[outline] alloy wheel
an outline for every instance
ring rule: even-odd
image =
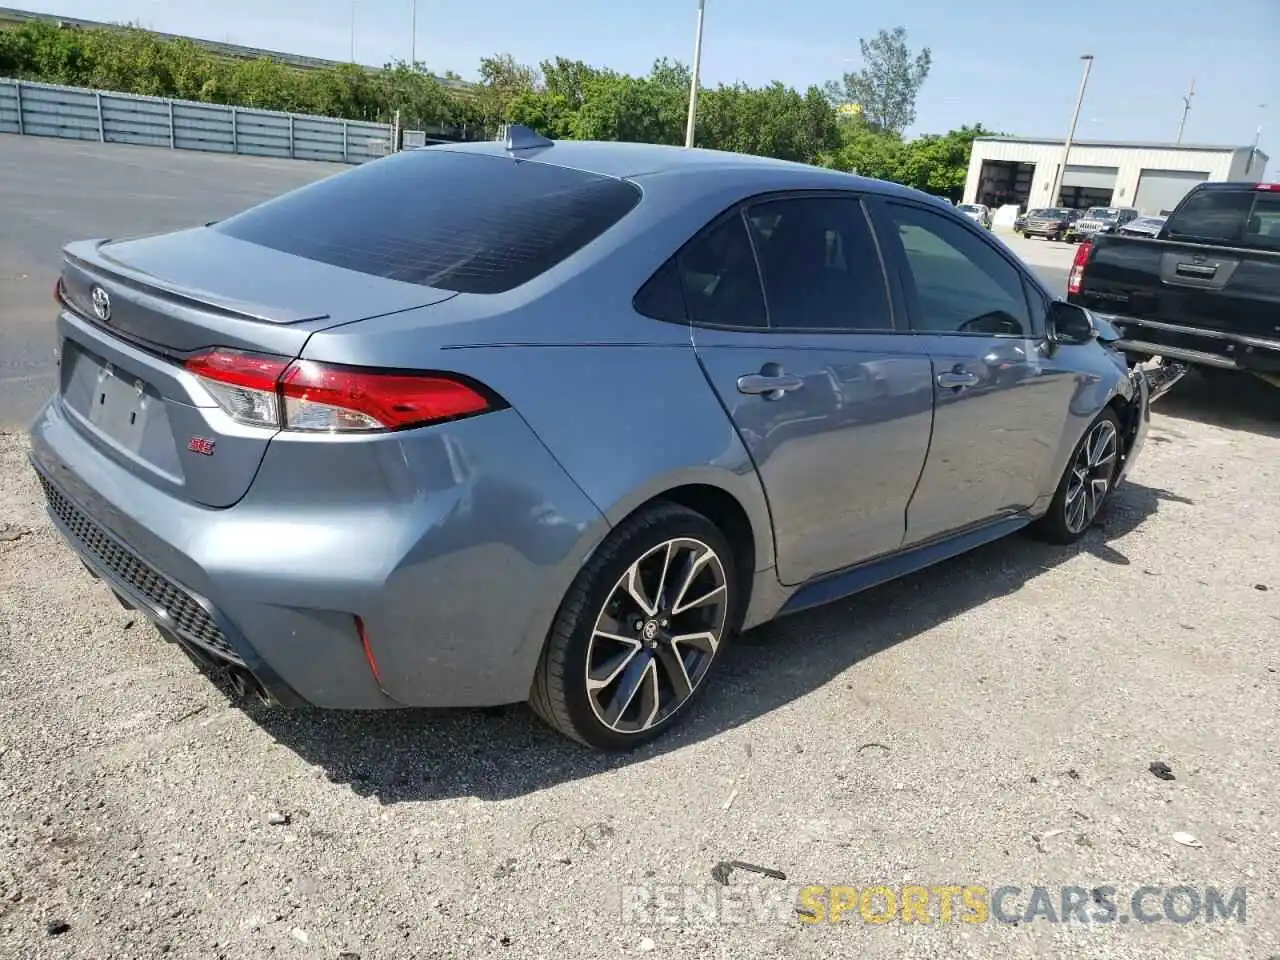
[[[1110,489],[1115,470],[1118,451],[1118,436],[1114,423],[1109,419],[1103,419],[1093,426],[1080,448],[1072,465],[1063,507],[1065,524],[1071,533],[1078,534],[1090,525],[1096,517]]]
[[[722,560],[706,542],[682,536],[656,545],[631,564],[615,584],[594,624],[587,650],[585,681],[590,706],[599,722],[618,734],[640,734],[675,714],[691,697],[708,672],[722,640],[730,608],[729,588]]]

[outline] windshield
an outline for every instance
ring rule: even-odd
[[[962,204],[957,208],[966,212],[977,212],[981,209],[976,205],[970,204]]]
[[[1094,207],[1088,210],[1087,216],[1092,219],[1105,220],[1114,220],[1119,216],[1119,212],[1118,208]]]
[[[1061,208],[1044,208],[1036,211],[1031,215],[1042,218],[1060,218],[1068,215],[1068,210]]]

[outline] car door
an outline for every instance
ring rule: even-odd
[[[1048,360],[1043,333],[1043,310],[1031,313],[1023,271],[995,241],[957,218],[908,201],[888,200],[873,205],[878,233],[903,286],[911,326],[932,361],[935,414],[929,456],[908,511],[905,543],[914,544],[1032,506],[1043,493],[1044,479],[1061,436],[1075,380]]]
[[[906,506],[926,456],[932,415],[931,365],[920,344],[895,328],[893,303],[869,221],[857,195],[802,194],[768,197],[730,211],[682,250],[677,261],[695,349],[706,374],[752,456],[768,500],[773,523],[779,579],[788,586],[899,548],[905,532]]]

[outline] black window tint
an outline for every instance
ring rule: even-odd
[[[634,299],[634,307],[639,313],[656,319],[673,322],[687,322],[686,310],[680,283],[680,276],[676,260],[672,257],[642,287]]]
[[[548,164],[428,149],[403,152],[299,189],[225,220],[212,229],[249,242],[359,272],[458,292],[500,293],[525,283],[585,246],[632,209],[641,195],[633,184]]]
[[[916,297],[916,311],[912,326],[925,332],[1026,335],[1031,332],[1028,304],[1020,272],[989,243],[944,215],[905,205],[889,204],[885,206],[897,230]]]
[[[1223,190],[1211,189],[1200,191],[1187,197],[1171,218],[1167,226],[1168,236],[1227,242],[1239,242],[1245,229],[1253,199],[1253,191],[1236,189]]]
[[[677,261],[688,318],[693,323],[746,327],[766,327],[767,323],[758,272],[746,228],[740,215],[736,214],[726,218],[688,243],[680,252]]]
[[[824,197],[770,200],[751,207],[748,212],[763,277],[770,327],[788,329],[891,330],[893,326],[885,280],[873,236],[858,200]]]
[[[1259,247],[1272,250],[1280,250],[1280,192],[1268,191],[1257,191],[1254,206],[1246,226],[1244,244],[1251,247]]]

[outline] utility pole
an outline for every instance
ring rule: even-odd
[[[1194,95],[1194,79],[1192,79],[1189,88],[1188,92],[1183,98],[1184,107],[1178,129],[1176,143],[1181,144],[1186,123],[1191,107],[1191,101]]]
[[[411,10],[411,51],[410,64],[415,70],[417,65],[416,56],[416,0],[410,0]]]
[[[1256,128],[1255,135],[1251,149],[1248,164],[1246,168],[1245,175],[1247,177],[1251,176],[1253,167],[1255,162],[1263,127],[1260,123]],[[1258,104],[1257,108],[1260,112],[1266,109],[1267,104]]]
[[[700,79],[700,65],[702,45],[705,0],[698,0],[694,53],[693,57],[691,86],[686,131],[685,146],[691,149],[694,145],[697,107]]]
[[[1050,197],[1050,206],[1057,206],[1071,148],[1094,56],[1090,54],[1086,54],[1079,57],[1085,62],[1085,66],[1064,147],[1061,161],[1055,175]]]

